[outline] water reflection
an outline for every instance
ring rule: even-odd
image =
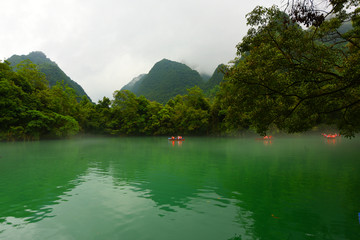
[[[258,142],[262,142],[265,146],[272,145],[272,142],[273,138],[272,137],[270,138],[256,138],[255,140]]]
[[[176,146],[182,146],[183,142],[184,141],[174,141],[168,140],[169,144],[170,142],[172,146],[178,145]]]
[[[81,163],[83,160],[79,155],[78,149],[70,146],[58,145],[52,145],[55,149],[50,147],[46,142],[38,143],[40,142],[20,143],[7,144],[6,148],[2,148],[3,156],[0,163],[0,223],[17,226],[21,223],[34,223],[42,220],[48,217],[52,217],[51,213],[52,208],[48,206],[59,204],[60,196],[64,195],[78,184],[75,180],[84,173],[87,167]],[[76,162],[72,161],[77,158]]]
[[[326,143],[331,145],[335,145],[337,141],[338,140],[334,138],[332,139],[326,139]]]
[[[271,145],[272,144],[272,140],[265,140],[263,141],[264,145]]]
[[[341,143],[342,139],[341,137],[336,137],[338,138],[325,138],[325,140],[324,140],[326,144],[331,145],[336,145],[340,143]]]
[[[137,138],[133,139],[120,139],[31,143],[16,144],[4,151],[0,163],[0,237],[19,233],[21,228],[29,232],[30,227],[43,239],[45,228],[49,236],[55,233],[74,239],[90,239],[96,235],[98,239],[118,238],[119,234],[126,239],[192,239],[196,236],[201,239],[286,239],[290,236],[301,239],[311,236],[315,238],[328,234],[326,238],[354,238],[357,234],[351,217],[360,199],[360,194],[354,190],[359,188],[359,176],[360,164],[352,159],[358,155],[353,146],[342,149],[326,147],[319,138],[306,141],[276,139],[276,144],[269,148],[250,139],[245,140],[223,139],[195,139],[183,145],[170,142],[170,146],[162,139]],[[144,235],[138,237],[141,228]],[[165,229],[160,232],[155,229]]]

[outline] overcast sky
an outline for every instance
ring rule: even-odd
[[[152,66],[163,58],[184,63],[201,73],[211,74],[219,64],[228,62],[235,58],[236,51],[235,47],[247,33],[246,19],[245,15],[258,5],[269,6],[282,4],[282,0],[101,0],[9,0],[1,2],[0,15],[0,54],[1,60],[11,57],[13,54],[22,55],[35,51],[42,51],[52,60],[56,62],[65,73],[75,81],[81,85],[94,102],[106,96],[112,99],[113,92],[120,89],[135,77],[143,73],[148,73]]]

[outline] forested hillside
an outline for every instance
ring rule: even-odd
[[[28,55],[13,55],[6,61],[10,62],[12,67],[16,70],[16,67],[21,61],[28,60],[37,65],[40,71],[44,73],[49,83],[50,87],[55,86],[58,82],[62,82],[62,81],[70,87],[74,89],[77,96],[79,96],[78,100],[84,95],[90,99],[84,90],[79,84],[74,81],[63,72],[56,63],[47,58],[45,54],[41,52],[38,51],[29,53]]]
[[[185,94],[187,89],[196,86],[202,86],[204,83],[203,79],[197,71],[193,70],[184,64],[164,59],[155,64],[148,74],[142,76],[140,80],[135,78],[136,83],[131,86],[131,81],[129,84],[122,88],[122,91],[126,89],[131,91],[138,96],[142,95],[146,97],[147,99],[161,103],[165,103],[173,97],[179,94]]]

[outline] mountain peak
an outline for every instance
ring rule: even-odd
[[[31,52],[27,55],[15,55],[11,56],[8,60],[12,63],[13,66],[17,65],[20,61],[22,61],[26,59],[28,59],[33,63],[38,65],[47,63],[48,64],[55,64],[56,66],[56,63],[50,60],[43,52],[39,51],[34,51],[32,52]]]
[[[38,57],[47,58],[45,54],[41,51],[33,51],[29,53],[28,56],[31,57]]]
[[[149,100],[156,101],[161,103],[165,103],[173,97],[177,95],[182,95],[187,93],[187,89],[191,88],[197,85],[198,86],[203,84],[203,81],[200,75],[197,71],[193,70],[185,64],[174,61],[169,60],[164,58],[155,64],[151,69],[148,74],[141,77],[140,81],[136,81],[136,85],[129,84],[121,89],[127,89],[133,92],[137,95],[142,95],[149,99]]]
[[[74,89],[76,94],[80,97],[84,95],[90,99],[88,95],[85,92],[83,88],[64,73],[57,64],[48,58],[46,56],[43,52],[39,51],[34,51],[26,55],[14,55],[7,59],[11,64],[12,66],[16,66],[18,64],[22,61],[27,59],[38,66],[40,71],[44,73],[46,77],[49,82],[50,86],[56,85],[56,82],[62,81],[70,87]]]

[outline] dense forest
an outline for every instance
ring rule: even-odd
[[[274,6],[270,8],[256,7],[247,17],[249,32],[237,46],[237,58],[228,66],[221,66],[221,72],[226,74],[220,85],[215,84],[206,90],[214,94],[205,95],[200,87],[195,86],[165,102],[151,101],[144,96],[138,96],[128,90],[118,90],[114,92],[112,100],[106,97],[94,104],[85,95],[80,99],[73,88],[61,81],[50,87],[44,73],[40,71],[39,66],[27,60],[21,62],[14,68],[6,61],[0,63],[0,140],[31,140],[72,136],[80,133],[118,135],[235,135],[245,131],[252,131],[264,135],[271,131],[281,131],[289,133],[304,132],[324,125],[336,127],[344,136],[354,136],[360,129],[360,22],[358,1],[330,1],[332,8],[327,16],[323,11],[315,9],[309,0],[293,1],[288,5],[288,14]],[[345,31],[339,31],[344,24],[353,25]],[[219,82],[218,78],[211,81]]]

